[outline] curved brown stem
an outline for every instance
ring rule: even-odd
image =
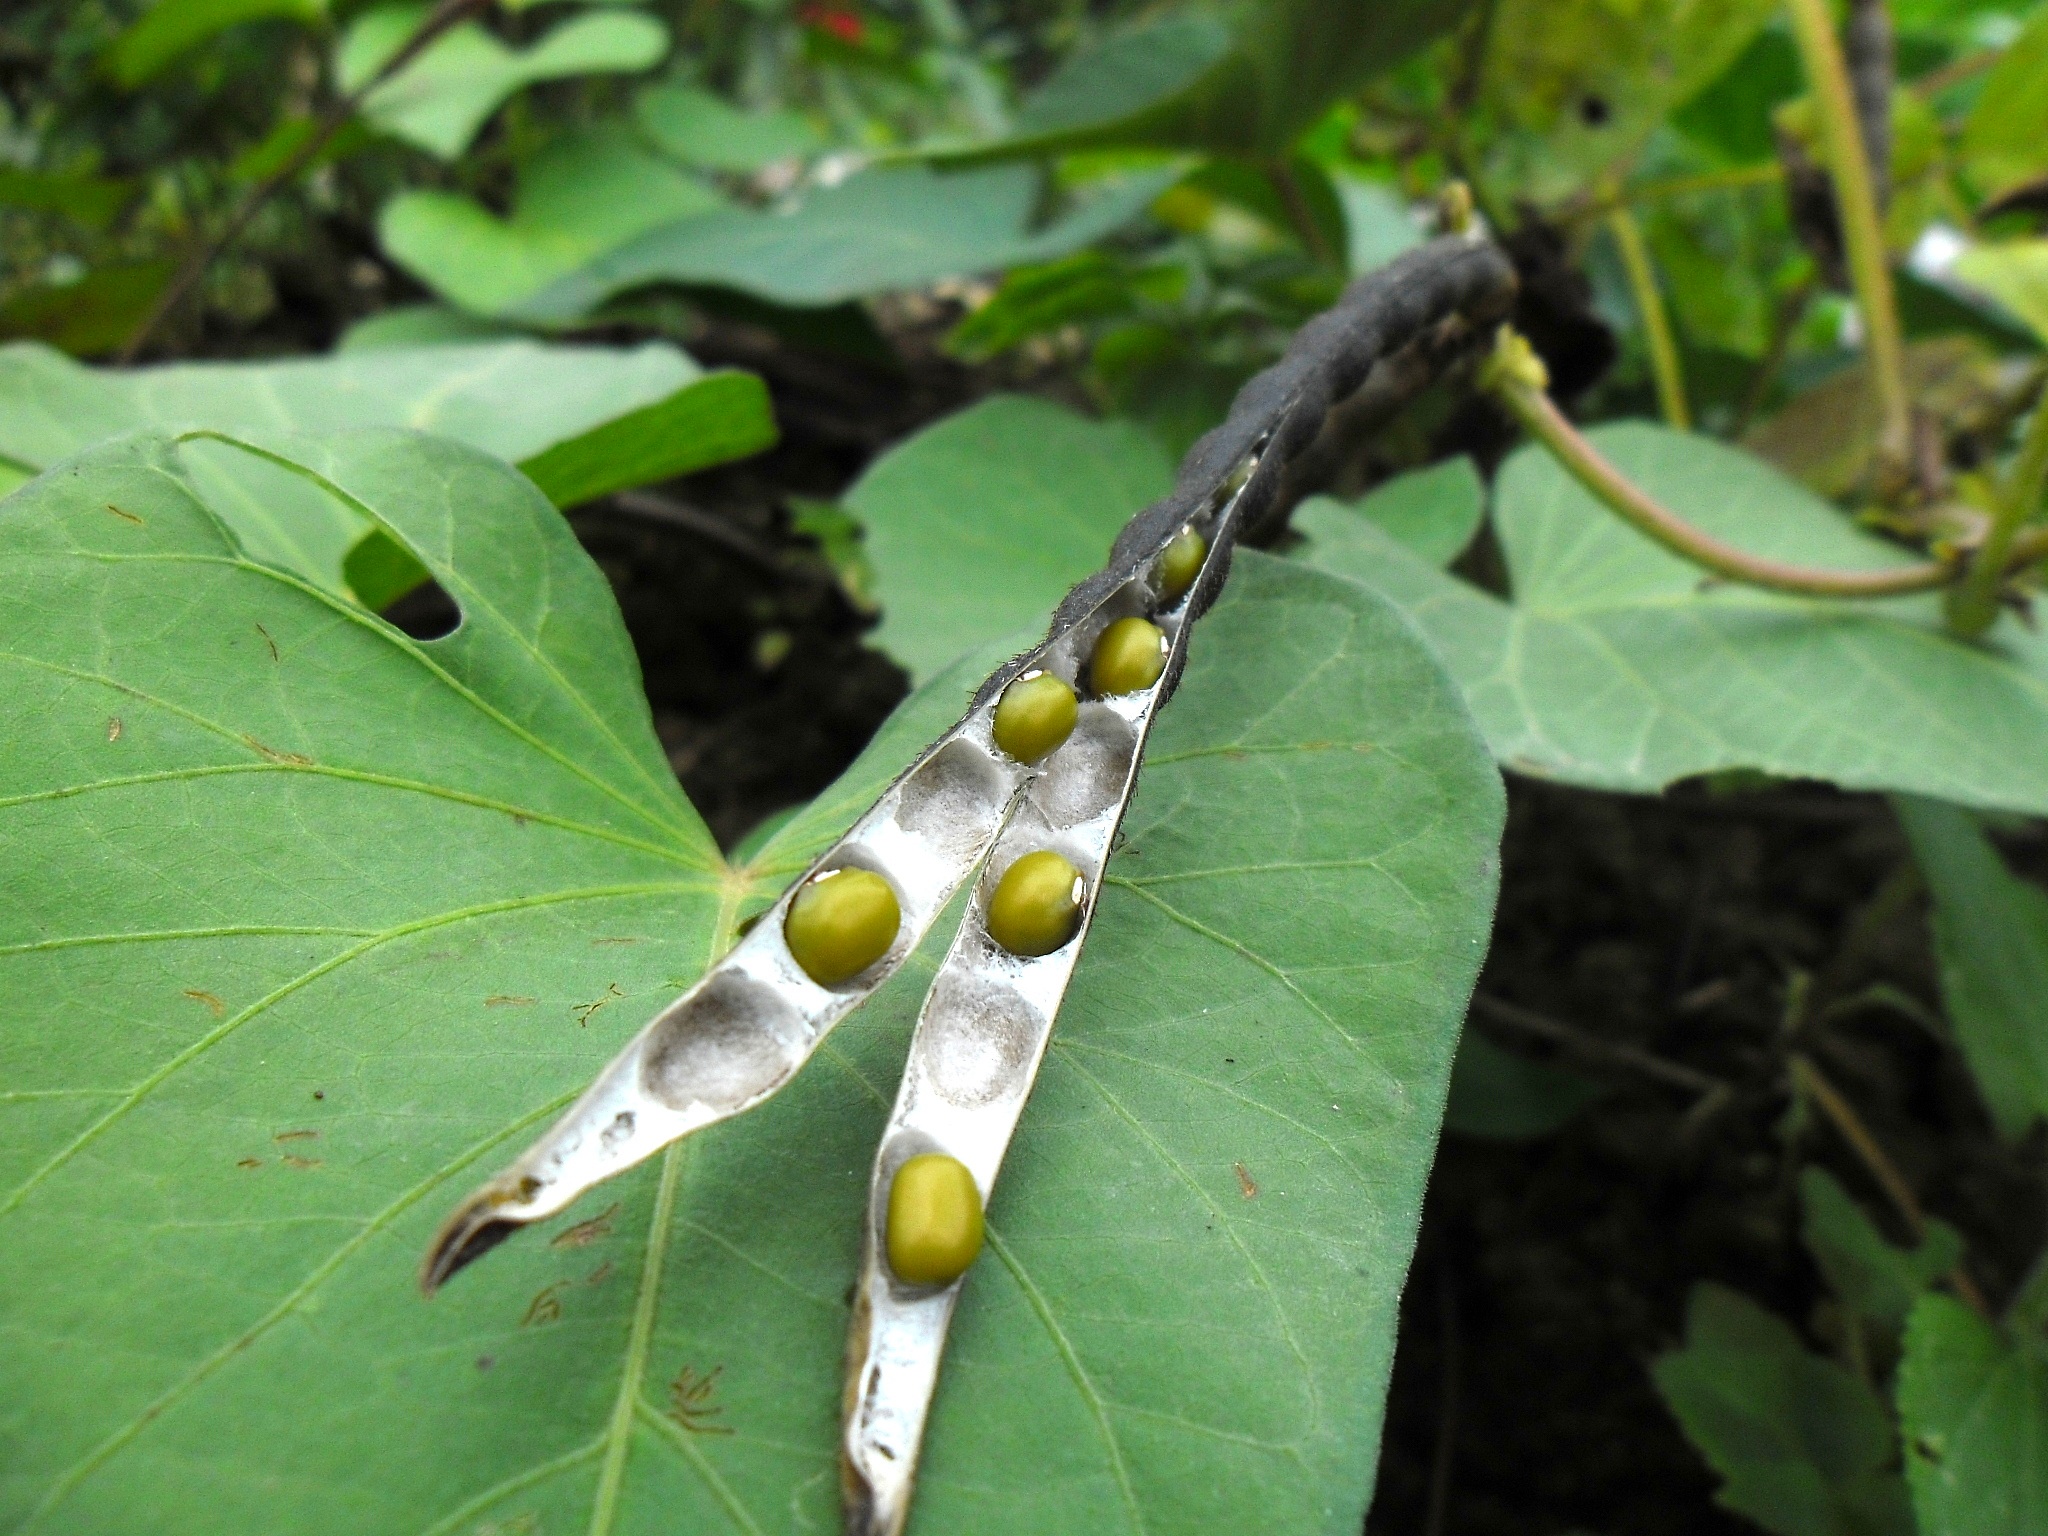
[[[1931,561],[1879,571],[1844,571],[1802,566],[1754,555],[1701,530],[1656,501],[1615,467],[1565,418],[1548,395],[1543,367],[1525,340],[1505,327],[1480,380],[1585,489],[1630,525],[1672,553],[1725,580],[1800,596],[1832,598],[1878,598],[1938,590],[1955,582],[1966,567],[1960,560]],[[2031,527],[2014,535],[1997,563],[2003,576],[2048,558],[2048,527]]]

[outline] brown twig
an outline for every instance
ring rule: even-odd
[[[1606,1041],[1535,1011],[1482,993],[1472,997],[1472,1011],[1495,1023],[1550,1042],[1589,1060],[1618,1066],[1697,1095],[1727,1097],[1733,1090],[1723,1079],[1671,1061],[1631,1045]]]
[[[1892,1203],[1916,1245],[1925,1238],[1926,1215],[1907,1181],[1847,1098],[1818,1069],[1809,1057],[1795,1052],[1788,1061],[1794,1088],[1813,1101],[1852,1149]],[[1960,1263],[1947,1277],[1959,1297],[1982,1316],[1990,1316],[1989,1302]]]
[[[370,93],[408,65],[445,32],[487,7],[489,0],[441,0],[399,49],[358,88],[335,101],[317,120],[313,132],[284,162],[247,191],[218,236],[195,246],[172,279],[125,342],[116,360],[124,366],[132,364],[152,336],[203,277],[215,259],[239,238],[270,198],[299,175],[350,119]]]

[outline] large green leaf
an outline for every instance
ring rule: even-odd
[[[1912,1536],[1912,1520],[1903,1482],[1892,1466],[1894,1437],[1883,1406],[1867,1384],[1836,1363],[1808,1351],[1788,1324],[1731,1290],[1703,1283],[1691,1295],[1684,1348],[1661,1355],[1651,1367],[1656,1386],[1689,1438],[1723,1480],[1716,1500],[1778,1536]]]
[[[183,466],[190,444],[132,439],[74,461],[0,509],[0,628],[11,682],[0,835],[11,898],[4,911],[7,1302],[0,1314],[0,1519],[29,1532],[811,1532],[834,1524],[837,1380],[870,1156],[935,942],[772,1103],[683,1146],[487,1260],[428,1305],[412,1289],[415,1263],[446,1203],[536,1128],[725,941],[738,914],[807,858],[963,699],[973,673],[957,669],[919,697],[815,814],[796,818],[748,870],[724,867],[666,774],[603,583],[545,502],[501,465],[451,443],[379,434],[277,451],[375,510],[466,609],[455,637],[423,645],[246,557]],[[1394,1322],[1460,1014],[1483,947],[1501,810],[1499,783],[1455,695],[1409,627],[1369,593],[1302,568],[1246,555],[1164,720],[1042,1082],[990,1211],[991,1250],[966,1288],[929,1448],[918,1530],[1355,1531],[1367,1497]]]
[[[1021,107],[1009,137],[951,152],[973,156],[1038,155],[1080,148],[1131,147],[1187,149],[1267,156],[1279,155],[1335,102],[1458,22],[1470,0],[1387,0],[1366,10],[1340,0],[1241,0],[1237,3],[1186,5],[1123,28],[1069,61]]]
[[[2011,873],[1969,812],[1930,800],[1902,796],[1894,803],[1933,898],[1931,916],[1944,1009],[1985,1102],[2002,1135],[2017,1140],[2048,1110],[2048,891]]]
[[[764,387],[752,374],[705,371],[673,347],[653,342],[628,350],[504,342],[372,349],[324,358],[248,364],[196,363],[117,371],[89,369],[47,348],[25,345],[0,348],[0,474],[7,489],[88,445],[143,428],[192,426],[320,431],[367,426],[404,427],[443,433],[522,465],[560,505],[572,505],[623,486],[643,484],[758,451],[774,442],[775,430]],[[361,515],[300,491],[309,519],[345,552],[362,530]],[[298,567],[315,581],[339,576],[338,554]]]
[[[927,677],[968,649],[1022,631],[1040,630],[1066,589],[1102,564],[1118,531],[1136,511],[1171,489],[1171,468],[1151,436],[1126,423],[1095,423],[1045,401],[997,396],[928,428],[878,459],[846,496],[846,505],[864,521],[884,617],[876,640],[919,678]]]
[[[1577,190],[1598,174],[1636,154],[1668,114],[1708,86],[1740,56],[1779,7],[1774,0],[1501,0],[1488,30],[1481,100],[1499,130],[1489,146],[1490,169],[1516,197],[1551,200]]]
[[[500,104],[524,87],[541,81],[603,73],[638,72],[657,63],[668,50],[668,31],[655,19],[631,12],[601,11],[569,19],[524,49],[513,49],[474,21],[456,27],[428,46],[413,62],[367,96],[362,113],[375,126],[449,161],[460,155]],[[360,14],[341,40],[336,57],[336,74],[343,91],[357,90],[400,50],[432,8],[426,4],[409,3],[382,7]]]
[[[1515,594],[1509,603],[1433,568],[1360,517],[1324,503],[1298,515],[1308,561],[1377,586],[1415,616],[1457,679],[1501,762],[1536,775],[1607,789],[1655,790],[1679,778],[1738,766],[1874,789],[1902,789],[1976,806],[2048,813],[2048,645],[2009,619],[1978,645],[1947,636],[1933,598],[1851,603],[1790,599],[1739,586],[1704,586],[1699,572],[1618,522],[1538,449],[1522,449],[1503,468],[1493,515]],[[1765,556],[1842,569],[1882,568],[1911,558],[1854,529],[1840,514],[1750,456],[1709,441],[1637,423],[1595,429],[1591,438],[1634,482],[1708,532]]]
[[[1920,1300],[1909,1323],[1897,1390],[1909,1478],[1921,1536],[2019,1536],[2048,1528],[2048,1365],[2039,1340],[2018,1342],[1952,1298],[1933,1294]]]
[[[488,314],[509,308],[594,258],[657,226],[717,208],[723,200],[701,181],[643,148],[629,133],[615,126],[566,136],[522,167],[517,198],[510,216],[501,219],[470,198],[456,193],[419,189],[403,192],[386,204],[379,216],[379,237],[388,255],[427,285],[467,310]]]
[[[512,308],[520,317],[545,324],[577,320],[615,293],[659,283],[730,288],[789,305],[816,306],[1063,255],[1110,233],[1140,213],[1178,174],[1174,168],[1139,171],[1109,178],[1090,190],[1070,213],[1040,228],[1032,223],[1041,195],[1037,171],[1021,165],[941,174],[921,165],[894,165],[864,170],[839,185],[811,192],[795,210],[776,214],[735,206],[664,225],[640,236]]]

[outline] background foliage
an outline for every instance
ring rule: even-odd
[[[0,32],[0,851],[12,893],[1,938],[1,1519],[10,1530],[805,1531],[834,1525],[836,1377],[868,1158],[932,954],[920,955],[773,1105],[665,1156],[420,1304],[412,1264],[445,1205],[512,1152],[811,859],[1045,614],[1303,319],[1436,227],[1457,178],[1521,277],[1515,316],[1596,452],[1682,519],[1752,554],[1843,572],[1953,559],[2044,518],[2028,448],[2048,366],[2048,10],[2016,0],[1862,0],[1839,14],[1893,300],[1871,291],[1798,10],[1751,0],[1396,0],[1371,12],[1325,0],[680,0],[393,4],[347,0],[28,0]],[[1245,553],[1160,732],[953,1340],[914,1530],[1358,1530],[1452,1532],[2023,1533],[2048,1523],[2047,895],[2048,663],[2024,569],[1968,638],[1940,594],[1848,603],[1715,580],[1624,524],[1459,370],[1340,454],[1271,551]]]

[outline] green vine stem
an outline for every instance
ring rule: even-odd
[[[2044,530],[2025,528],[2041,504],[2044,486],[2048,486],[2048,386],[2044,388],[2031,419],[2018,456],[2001,487],[1985,536],[1962,577],[1949,593],[1947,612],[1949,626],[1960,635],[1974,636],[1986,631],[1998,615],[2002,580],[2012,564],[2013,550],[2031,533],[2038,538]]]
[[[1634,301],[1645,332],[1660,408],[1667,423],[1678,431],[1691,431],[1691,421],[1677,346],[1649,252],[1636,218],[1626,205],[1616,205],[1607,216],[1607,226],[1623,262]]]
[[[1480,380],[1587,491],[1627,523],[1664,548],[1722,579],[1799,596],[1829,598],[1879,598],[1941,589],[1956,581],[1960,567],[1956,561],[1934,561],[1880,571],[1841,571],[1793,565],[1753,555],[1704,532],[1654,500],[1610,463],[1562,414],[1547,393],[1547,371],[1525,338],[1503,325],[1494,351],[1481,370]],[[2016,531],[2005,545],[2003,559],[1984,562],[2003,576],[2048,556],[2048,526]]]
[[[1780,184],[1786,179],[1783,165],[1774,161],[1756,165],[1642,181],[1609,190],[1596,197],[1561,207],[1549,216],[1555,220],[1575,223],[1605,217],[1618,208],[1630,208],[1668,199],[1717,192],[1733,192]]]
[[[1890,478],[1906,474],[1911,454],[1911,408],[1905,380],[1902,334],[1871,172],[1843,52],[1825,0],[1787,0],[1802,60],[1813,90],[1822,141],[1832,179],[1848,266],[1862,315],[1872,378],[1881,413],[1880,460]]]

